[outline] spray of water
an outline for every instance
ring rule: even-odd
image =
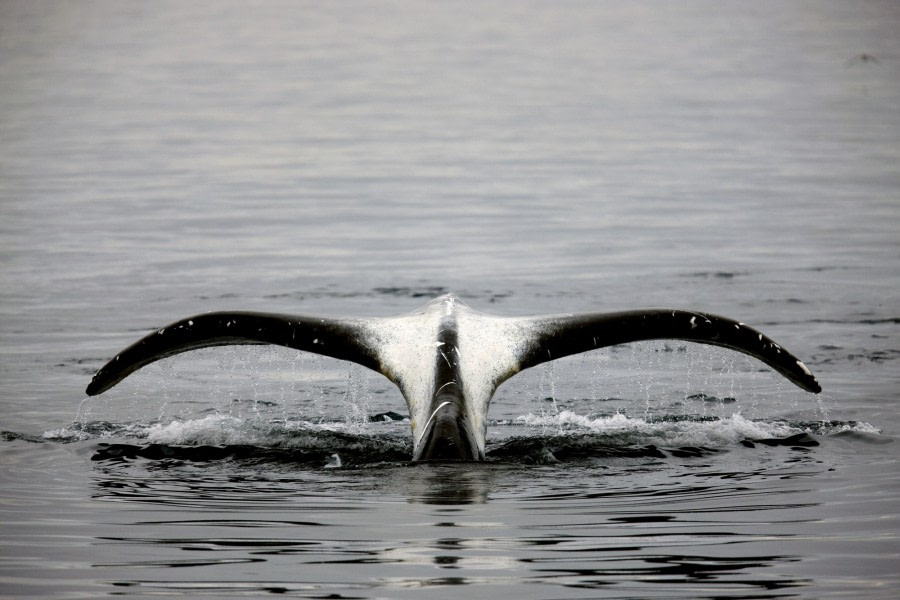
[[[802,432],[825,435],[849,428],[860,431],[875,430],[866,424],[829,422],[825,399],[786,389],[780,378],[749,360],[724,350],[695,345],[648,342],[597,351],[548,363],[520,374],[498,390],[490,415],[488,439],[496,444],[513,437],[532,439],[538,445],[579,436],[610,444],[700,445],[715,446],[734,444],[743,440],[792,435]],[[386,380],[373,385],[369,372],[358,366],[314,355],[273,348],[226,347],[204,350],[154,363],[106,394],[82,400],[72,428],[45,434],[63,440],[129,437],[155,444],[226,445],[313,449],[353,456],[348,446],[406,448],[409,442],[409,424],[393,416],[369,422],[373,411],[406,412],[402,398]]]

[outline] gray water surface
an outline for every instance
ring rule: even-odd
[[[7,1],[0,5],[0,596],[46,598],[123,596],[363,598],[895,598],[900,590],[900,468],[897,461],[900,252],[900,11],[892,2],[486,3],[40,3]],[[186,354],[146,367],[100,397],[87,399],[83,391],[95,370],[137,338],[176,319],[211,310],[382,316],[406,312],[450,290],[480,311],[514,315],[671,306],[721,313],[759,328],[805,361],[823,384],[823,395],[808,395],[752,359],[723,350],[676,342],[631,344],[550,363],[517,375],[499,389],[491,406],[485,464],[411,464],[406,405],[390,381],[347,363],[273,348],[218,348]]]

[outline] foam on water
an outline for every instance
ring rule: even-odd
[[[274,439],[273,431],[267,431],[259,426],[255,421],[249,421],[233,417],[229,415],[209,415],[199,419],[184,421],[174,421],[165,425],[159,424],[151,425],[146,432],[146,440],[151,443],[174,444],[244,445],[260,445],[267,442],[271,443]]]
[[[408,421],[375,419],[361,427],[359,422],[324,422],[272,420],[237,417],[225,414],[214,414],[190,419],[176,419],[167,423],[145,422],[118,424],[101,422],[85,423],[79,422],[70,427],[44,432],[43,439],[67,443],[94,440],[143,446],[250,448],[262,452],[273,449],[279,452],[325,454],[337,452],[348,457],[355,465],[408,459],[411,446]],[[824,421],[811,422],[749,419],[737,412],[725,418],[709,417],[686,418],[682,416],[650,420],[618,414],[594,418],[564,410],[552,415],[524,414],[513,420],[495,421],[489,426],[488,455],[497,450],[493,458],[510,459],[501,448],[511,440],[528,454],[550,445],[557,449],[578,448],[583,456],[585,448],[596,448],[599,457],[612,448],[657,447],[664,448],[701,447],[711,449],[724,449],[758,441],[787,440],[803,434],[826,436],[847,432],[878,434],[878,429],[867,423]]]
[[[805,432],[800,428],[782,421],[769,422],[749,420],[736,413],[724,419],[697,420],[661,420],[649,421],[636,417],[628,417],[618,413],[608,417],[592,418],[564,410],[554,415],[526,415],[520,418],[521,422],[529,426],[554,427],[560,432],[569,431],[587,431],[600,435],[625,435],[641,442],[666,446],[707,446],[716,447],[725,446],[747,440],[774,438],[783,438]]]

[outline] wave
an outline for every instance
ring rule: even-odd
[[[235,461],[257,463],[292,463],[318,467],[335,465],[354,466],[408,462],[412,452],[408,421],[392,413],[373,416],[367,424],[276,419],[244,418],[220,414],[161,422],[116,423],[101,421],[75,422],[72,426],[45,432],[40,439],[62,443],[88,442],[96,445],[92,461],[123,461],[139,459],[162,461]],[[525,414],[514,419],[489,422],[487,460],[527,464],[614,457],[680,457],[712,454],[737,447],[778,446],[809,448],[820,445],[818,439],[848,432],[859,435],[878,435],[878,429],[866,423],[835,421],[801,421],[749,419],[736,412],[728,417],[690,416],[681,415],[648,419],[617,414],[595,418],[564,410],[554,414]],[[6,437],[28,438],[7,433]]]

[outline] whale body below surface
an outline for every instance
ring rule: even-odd
[[[817,393],[822,389],[805,364],[762,333],[740,322],[707,313],[672,309],[643,309],[619,312],[510,317],[491,315],[475,311],[452,294],[446,294],[405,315],[377,318],[343,318],[248,312],[214,312],[191,317],[152,332],[120,353],[96,373],[86,390],[88,395],[101,394],[144,365],[179,353],[212,346],[250,344],[274,344],[357,363],[382,374],[398,386],[408,404],[413,440],[413,460],[484,460],[486,417],[492,396],[499,385],[519,371],[558,358],[618,344],[655,339],[675,339],[725,347],[755,357],[806,391]]]

